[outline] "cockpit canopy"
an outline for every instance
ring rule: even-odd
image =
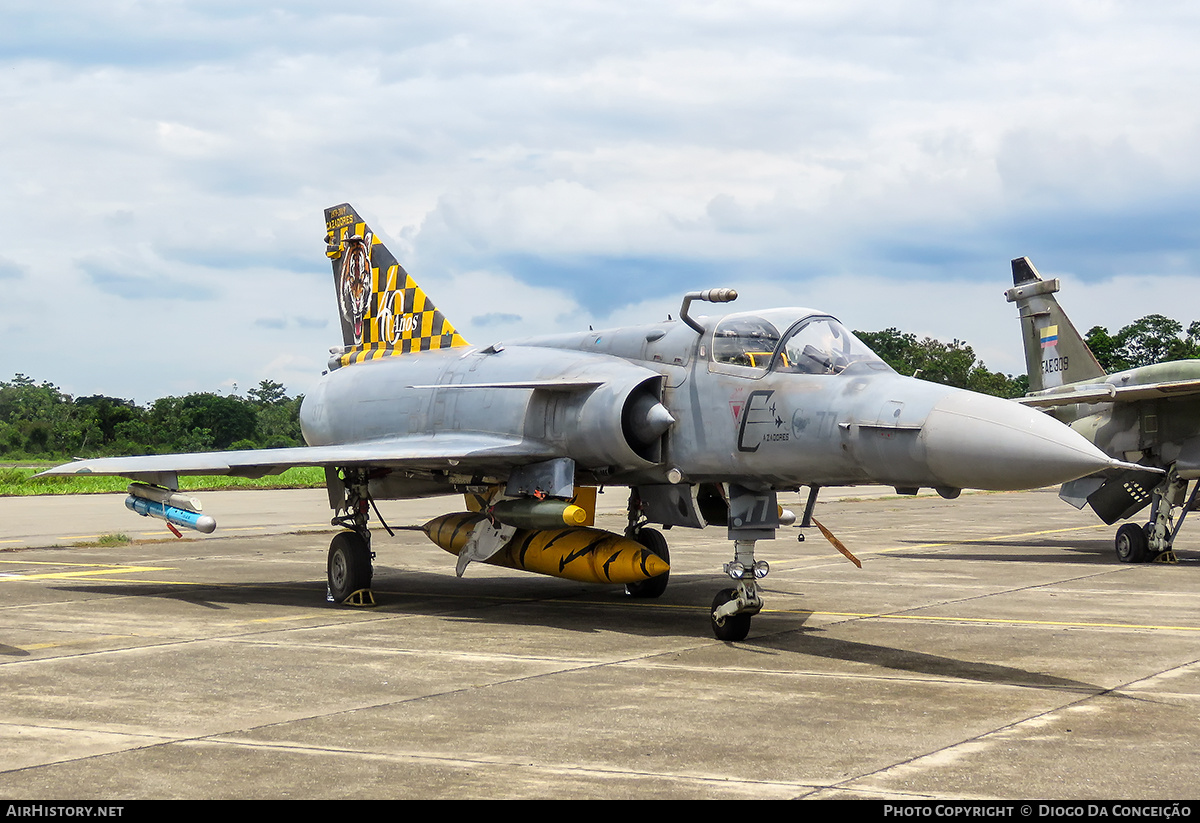
[[[876,369],[889,369],[884,362],[835,319],[829,316],[809,313],[801,309],[778,309],[769,311],[731,314],[719,320],[714,330],[711,355],[714,363],[787,373],[818,374],[840,374],[848,368],[860,364]]]

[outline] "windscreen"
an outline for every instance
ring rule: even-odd
[[[780,372],[814,374],[839,374],[854,364],[863,363],[883,364],[882,360],[840,323],[831,317],[815,317],[794,327],[785,337],[773,362],[773,369]]]

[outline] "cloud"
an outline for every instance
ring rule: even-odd
[[[297,328],[305,330],[318,330],[327,328],[330,324],[330,320],[322,318],[312,318],[288,316],[286,317],[259,317],[254,320],[254,325],[260,328],[275,330],[285,330]]]
[[[0,216],[10,228],[1,264],[0,334],[19,352],[50,292],[101,316],[110,334],[94,333],[80,358],[27,351],[21,370],[58,383],[142,397],[233,380],[254,386],[263,363],[288,364],[290,386],[304,383],[295,355],[318,375],[338,334],[320,211],[350,200],[384,233],[403,263],[454,321],[491,337],[555,332],[676,312],[684,290],[727,285],[788,303],[829,302],[850,325],[903,326],[1005,351],[1011,317],[990,305],[1013,257],[1029,253],[1043,270],[1060,266],[1119,307],[1135,305],[1110,289],[1152,296],[1165,314],[1200,271],[1200,111],[1181,102],[1200,79],[1200,22],[1187,4],[1048,4],[1017,0],[979,5],[920,0],[889,6],[864,1],[622,4],[366,2],[349,6],[125,1],[113,3],[9,4],[0,43],[9,59],[0,74],[7,115],[0,123]],[[136,374],[112,368],[133,335],[175,340],[208,339],[186,361],[148,346]]]
[[[0,257],[0,280],[14,280],[23,276],[26,270],[25,267],[4,257]]]
[[[471,318],[471,322],[474,327],[481,328],[485,328],[489,326],[504,325],[513,325],[521,323],[524,318],[520,315],[511,313],[497,312],[492,312],[487,314],[481,315]]]
[[[77,265],[100,292],[124,299],[137,301],[154,300],[214,300],[217,296],[216,290],[203,281],[195,282],[180,276],[166,273],[160,261],[141,255],[129,255],[115,254],[111,262],[94,258],[77,260]]]

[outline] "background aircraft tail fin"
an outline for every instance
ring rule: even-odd
[[[342,327],[344,350],[338,360],[342,366],[390,355],[468,345],[349,203],[325,209],[327,256],[331,259]]]
[[[1027,256],[1011,260],[1014,287],[1006,292],[1006,299],[1018,305],[1024,342],[1030,393],[1065,384],[1102,378],[1107,374],[1093,355],[1082,337],[1058,304],[1054,294],[1061,287],[1057,279],[1043,280]]]

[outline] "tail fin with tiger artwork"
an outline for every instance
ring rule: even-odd
[[[1059,279],[1043,280],[1027,256],[1011,260],[1014,287],[1006,292],[1006,300],[1017,303],[1021,321],[1029,380],[1029,391],[1033,393],[1074,382],[1101,380],[1107,375],[1091,352],[1083,338],[1059,305],[1054,295],[1060,288]]]
[[[343,335],[343,348],[330,364],[345,365],[405,353],[463,346],[467,343],[348,203],[325,209],[327,256],[331,258]]]

